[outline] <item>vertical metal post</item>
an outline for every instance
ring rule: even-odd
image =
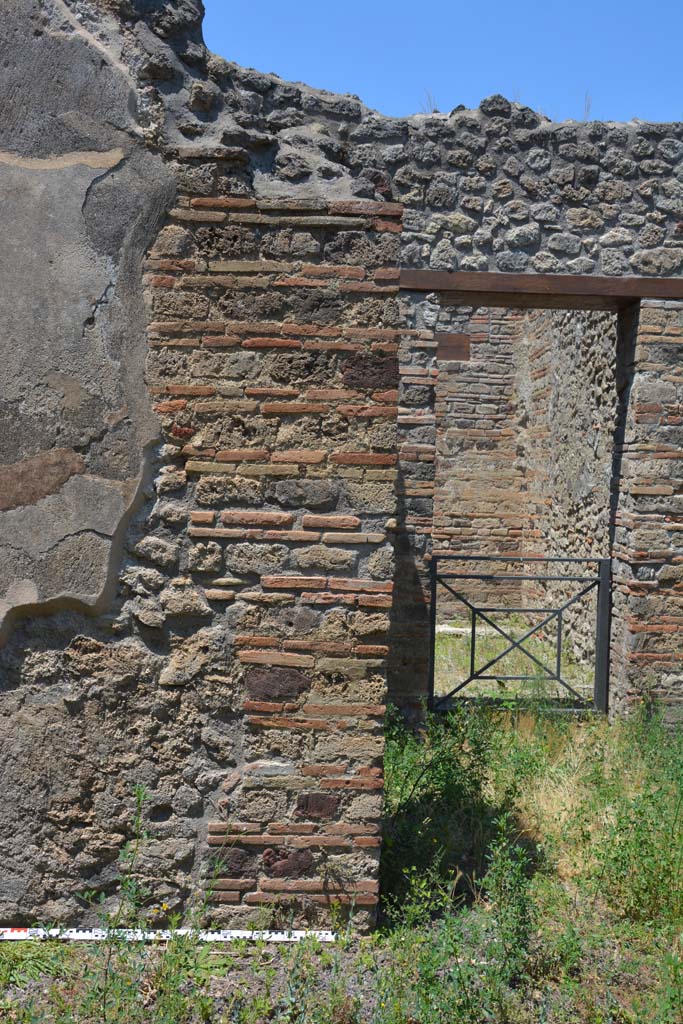
[[[609,690],[610,625],[611,613],[611,559],[601,559],[599,563],[599,577],[597,610],[594,693],[594,707],[596,711],[604,713],[608,712]]]
[[[435,672],[436,645],[437,593],[437,557],[432,555],[429,566],[430,578],[430,607],[429,612],[430,630],[428,696],[428,702],[429,710],[433,712],[434,706]]]
[[[557,616],[557,630],[556,653],[556,678],[561,679],[562,659],[563,624],[563,614],[560,610]]]

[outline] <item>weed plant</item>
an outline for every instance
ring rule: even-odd
[[[267,1024],[683,1024],[683,734],[668,729],[647,710],[613,726],[596,717],[559,716],[540,705],[532,714],[463,708],[447,717],[429,717],[410,730],[395,712],[388,718],[381,919],[377,933],[360,939],[343,927],[334,947],[309,940],[296,947],[238,944],[216,951],[199,943],[196,929],[160,948],[121,942],[115,928],[145,923],[153,895],[138,882],[137,862],[144,845],[144,791],[138,790],[132,842],[122,851],[119,906],[102,920],[114,930],[107,942],[82,949],[58,944],[0,944],[0,1019],[10,1024]]]

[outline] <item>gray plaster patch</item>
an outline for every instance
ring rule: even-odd
[[[51,22],[46,22],[42,4],[16,0],[4,14],[0,40],[9,56],[0,71],[0,89],[13,100],[0,111],[0,191],[3,195],[4,235],[0,263],[0,317],[4,326],[0,366],[0,480],[5,480],[0,518],[0,627],[7,612],[77,601],[96,608],[102,604],[116,555],[114,542],[130,512],[143,475],[144,451],[158,434],[144,381],[146,345],[141,262],[175,190],[161,160],[146,151],[133,115],[135,107],[129,75],[83,30],[74,31],[73,16],[62,4]],[[90,556],[66,557],[75,537]]]

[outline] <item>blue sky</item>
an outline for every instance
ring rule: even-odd
[[[441,112],[459,105],[476,106],[482,98],[498,91],[557,120],[586,117],[601,120],[683,120],[683,0],[490,0],[486,3],[439,0],[407,3],[402,0],[260,0],[249,5],[231,0],[206,0],[205,39],[211,50],[240,64],[328,90],[358,94],[366,104],[387,114],[401,116],[427,109],[432,100]]]

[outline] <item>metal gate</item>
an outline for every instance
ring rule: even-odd
[[[475,682],[496,681],[500,686],[512,681],[553,682],[570,696],[562,705],[577,708],[594,707],[595,711],[606,712],[608,705],[609,655],[611,588],[611,563],[609,559],[543,558],[445,554],[433,554],[430,563],[430,647],[429,702],[432,710],[444,710],[450,705],[453,697]],[[465,679],[456,680],[449,692],[436,694],[438,598],[445,591],[465,607],[469,624],[469,663]],[[580,693],[563,676],[562,661],[565,644],[566,613],[593,592],[597,592],[594,623],[594,664],[592,698]],[[543,584],[546,592],[549,584],[565,584],[574,592],[558,601],[540,603],[523,601],[519,604],[476,603],[463,592],[466,581],[492,584],[512,582],[521,588],[529,584]],[[483,624],[489,633],[503,639],[507,645],[504,650],[478,664],[478,638]],[[501,625],[501,615],[533,615],[539,620],[515,638],[508,624]],[[551,659],[529,650],[529,641],[542,636],[545,647],[549,645],[544,635],[549,626],[554,632]],[[510,653],[520,654],[528,671],[510,674],[495,669]],[[513,574],[496,571],[501,563],[514,564],[517,570]],[[491,565],[491,572],[471,571],[473,563]],[[543,567],[543,572],[533,573],[526,568],[537,564]],[[454,571],[458,563],[464,567],[463,571]]]

